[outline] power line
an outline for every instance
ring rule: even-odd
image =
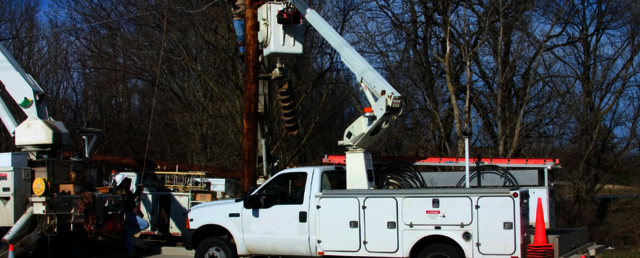
[[[199,12],[204,10],[214,3],[221,1],[219,0],[215,0],[203,7],[203,8],[191,11],[186,9],[186,8],[195,6],[195,4],[193,5],[177,7],[165,9],[163,10],[150,12],[123,17],[104,21],[87,24],[80,25],[68,27],[60,29],[47,31],[43,32],[26,35],[6,38],[1,38],[0,42],[11,40],[41,35],[53,33],[81,28],[93,26],[108,23],[139,17],[143,16],[150,15],[166,11],[170,9],[174,9],[178,10],[181,9],[185,11],[190,13],[194,13]]]
[[[143,182],[146,165],[147,157],[149,146],[150,136],[152,127],[152,123],[154,115],[154,111],[155,107],[157,92],[159,81],[160,73],[162,66],[162,60],[163,52],[165,44],[165,36],[167,24],[168,16],[168,10],[165,10],[165,14],[163,32],[162,36],[161,47],[158,62],[158,67],[157,72],[154,92],[150,119],[147,139],[146,144],[144,159],[143,165],[142,169],[141,182]]]
[[[221,0],[217,0],[213,1],[208,4],[202,8],[197,10],[190,11],[185,9],[184,7],[179,7],[175,9],[182,9],[187,12],[194,13],[202,11],[209,7],[210,5],[216,2],[220,1]]]

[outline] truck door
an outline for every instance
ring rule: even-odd
[[[269,255],[310,256],[308,215],[309,209],[309,196],[311,175],[306,172],[289,172],[277,175],[263,186],[252,197],[260,204],[250,209],[243,209],[242,219],[245,243],[249,251],[254,254]]]
[[[478,251],[484,255],[509,255],[514,253],[516,249],[515,203],[513,198],[504,196],[499,196],[495,197],[482,197],[478,198],[478,206],[477,210],[478,224]]]

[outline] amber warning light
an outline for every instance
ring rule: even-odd
[[[367,117],[371,119],[375,119],[375,115],[374,115],[372,107],[365,107],[364,110],[364,117]]]

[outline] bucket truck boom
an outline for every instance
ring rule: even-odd
[[[0,97],[0,116],[6,128],[12,136],[15,136],[15,146],[21,146],[27,151],[48,150],[55,146],[61,146],[69,143],[69,133],[63,123],[58,121],[54,121],[49,117],[43,90],[33,78],[28,74],[23,69],[4,46],[0,43],[0,81],[4,84],[5,88],[27,117],[26,120],[19,124],[4,101]]]
[[[102,226],[111,218],[104,213],[113,212],[121,212],[126,196],[108,189],[100,193],[94,190],[97,185],[97,170],[92,170],[89,164],[85,162],[95,141],[95,137],[101,133],[99,129],[81,128],[77,130],[85,139],[85,160],[58,158],[60,148],[69,144],[69,133],[63,123],[50,118],[48,112],[43,90],[31,76],[27,74],[6,48],[0,43],[0,81],[18,107],[12,108],[0,97],[0,118],[9,132],[14,137],[16,146],[28,153],[0,153],[0,188],[4,189],[0,195],[4,203],[0,207],[0,226],[6,234],[2,236],[3,246],[0,246],[0,257],[4,257],[10,243],[14,246],[16,255],[25,254],[39,249],[44,250],[54,242],[65,241],[74,228],[83,228],[87,221],[94,221],[92,231],[105,237],[113,237],[106,231],[101,231]],[[23,121],[13,116],[18,108],[27,118]],[[60,232],[53,235],[51,239],[47,238],[43,241],[44,232]],[[91,194],[91,202],[87,202],[83,196],[87,193]],[[91,214],[85,213],[87,209],[96,212]],[[81,206],[90,208],[80,211]],[[58,246],[71,247],[66,243]]]
[[[390,124],[402,111],[402,97],[346,40],[313,9],[311,9],[303,0],[290,0],[286,2],[274,3],[270,2],[259,11],[259,19],[261,24],[260,41],[264,49],[265,56],[279,57],[288,57],[292,55],[301,53],[301,36],[292,34],[301,33],[290,25],[280,25],[276,23],[277,11],[297,9],[310,25],[314,27],[317,31],[340,55],[342,60],[355,76],[370,105],[364,110],[364,114],[355,121],[345,130],[342,141],[338,144],[347,147],[346,159],[347,169],[347,189],[367,189],[372,187],[374,183],[373,166],[371,162],[371,156],[366,149],[388,129]]]

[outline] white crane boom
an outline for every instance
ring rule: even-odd
[[[18,63],[4,46],[0,42],[0,80],[7,91],[27,116],[28,119],[19,124],[4,101],[0,97],[0,118],[11,135],[15,137],[15,142],[16,146],[22,146],[29,150],[45,150],[55,145],[65,145],[69,143],[69,132],[61,122],[50,120],[48,113],[46,103],[43,97],[45,93],[35,80],[28,74],[24,70]]]
[[[302,29],[296,24],[300,21],[286,20],[297,15],[293,8],[298,10],[302,16],[340,54],[342,60],[355,75],[358,83],[363,91],[370,106],[364,109],[364,113],[345,130],[342,141],[338,144],[347,147],[346,157],[347,173],[347,189],[366,189],[374,187],[374,176],[371,156],[367,149],[388,128],[390,124],[402,111],[402,97],[351,45],[314,10],[310,8],[304,0],[291,0],[284,2],[269,2],[264,6],[260,7],[258,18],[261,24],[261,31],[259,35],[259,41],[262,45],[265,57],[277,57],[288,58],[302,53]],[[279,19],[283,19],[281,24]]]
[[[16,61],[5,47],[0,42],[0,80],[4,84],[6,89],[14,100],[19,104],[23,111],[29,118],[34,117],[47,120],[49,119],[47,112],[46,102],[42,99],[44,92],[35,80],[28,74],[24,70]]]
[[[353,149],[367,149],[382,133],[388,126],[392,119],[400,114],[402,110],[401,105],[401,95],[368,63],[341,35],[318,14],[315,10],[310,8],[304,0],[291,0],[290,2],[317,31],[340,55],[342,60],[355,75],[367,98],[372,108],[372,113],[365,114],[349,126],[345,131],[343,141],[338,143]]]

